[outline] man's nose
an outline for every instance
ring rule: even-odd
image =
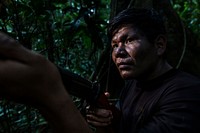
[[[122,44],[118,45],[118,46],[115,50],[115,56],[118,57],[123,57],[127,56],[127,52],[125,48],[125,45]]]

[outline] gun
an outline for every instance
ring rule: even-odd
[[[66,69],[64,69],[60,67],[58,67],[58,69],[60,73],[64,86],[66,87],[69,94],[85,99],[90,105],[94,105],[100,107],[109,109],[109,103],[107,98],[104,94],[102,90],[100,88],[100,84],[97,82],[93,82],[86,79]]]
[[[99,96],[100,88],[98,84],[99,83],[94,83],[70,71],[69,70],[58,67],[63,83],[69,94],[85,99],[88,103],[93,104],[94,104],[98,96]]]
[[[100,86],[98,82],[92,82],[76,74],[75,74],[68,70],[58,67],[62,80],[64,85],[67,89],[68,93],[73,95],[84,99],[92,106],[100,108],[108,109],[112,111],[113,117],[113,126],[117,126],[118,122],[120,118],[121,113],[114,105],[110,105],[110,104],[107,97],[106,97],[104,93],[100,88]],[[114,132],[112,131],[114,130],[110,129],[110,133]]]

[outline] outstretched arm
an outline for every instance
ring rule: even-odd
[[[90,133],[91,131],[83,118],[79,112],[76,108],[66,90],[63,85],[61,78],[56,66],[47,60],[42,56],[27,49],[13,39],[3,33],[0,32],[0,96],[2,96],[15,101],[31,105],[39,109],[40,111],[48,121],[52,127],[55,132],[80,133]]]

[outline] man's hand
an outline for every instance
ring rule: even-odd
[[[92,125],[96,127],[100,127],[109,126],[112,122],[113,117],[112,112],[111,110],[101,109],[96,108],[92,108],[88,106],[87,109],[87,113],[86,118],[87,116],[87,122]]]
[[[92,106],[88,106],[86,107],[86,111],[87,115],[86,113],[87,122],[92,125],[96,127],[104,127],[108,126],[112,123],[113,115],[111,110],[102,108],[97,108]],[[107,102],[107,100],[110,96],[109,92],[105,92],[102,98],[103,98],[103,102],[104,102],[104,97],[106,100]],[[109,104],[109,105],[105,105],[105,108],[111,104],[109,102],[105,104]],[[101,99],[100,101],[102,102]],[[104,104],[106,103],[104,103],[102,103]]]
[[[61,79],[56,67],[42,56],[29,50],[25,48],[20,44],[16,41],[3,33],[0,33],[0,95],[5,96],[10,99],[16,100],[25,103],[30,103],[34,105],[46,104],[48,100],[55,96],[58,93],[65,90],[60,89],[62,85]]]
[[[43,115],[48,121],[54,130],[55,132],[70,133],[90,133],[91,131],[83,118],[73,103],[71,99],[63,85],[61,78],[56,66],[42,56],[27,49],[13,39],[3,33],[0,32],[0,96],[2,96],[19,102],[28,104],[38,108]]]

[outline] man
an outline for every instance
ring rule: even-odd
[[[175,69],[166,61],[165,54],[167,43],[165,27],[161,17],[158,13],[153,10],[135,9],[128,9],[118,14],[111,22],[109,28],[109,34],[111,39],[112,51],[112,58],[118,69],[120,74],[126,81],[126,85],[122,91],[119,104],[119,108],[122,113],[119,124],[114,131],[121,133],[196,133],[200,132],[199,119],[200,121],[200,83],[199,79],[193,76]],[[110,111],[103,109],[88,110],[87,119],[88,123],[97,127],[104,127],[110,125],[112,117],[108,115]]]
[[[164,27],[162,21],[157,13],[153,10],[133,9],[128,9],[121,13],[112,21],[109,29],[110,33],[112,49],[112,57],[121,75],[128,82],[122,91],[121,98],[119,105],[122,115],[118,123],[119,127],[114,127],[116,132],[125,133],[185,133],[196,133],[200,130],[198,125],[198,121],[200,117],[200,80],[188,74],[187,74],[174,69],[168,64],[164,57],[167,42]],[[0,64],[0,95],[19,102],[29,104],[39,109],[40,111],[49,122],[55,132],[82,133],[88,133],[92,132],[86,122],[75,107],[62,83],[61,78],[57,69],[53,64],[40,55],[27,50],[11,38],[0,32],[0,53],[1,57]],[[89,110],[87,117],[88,123],[98,127],[109,127],[112,122],[112,111],[104,109]]]

